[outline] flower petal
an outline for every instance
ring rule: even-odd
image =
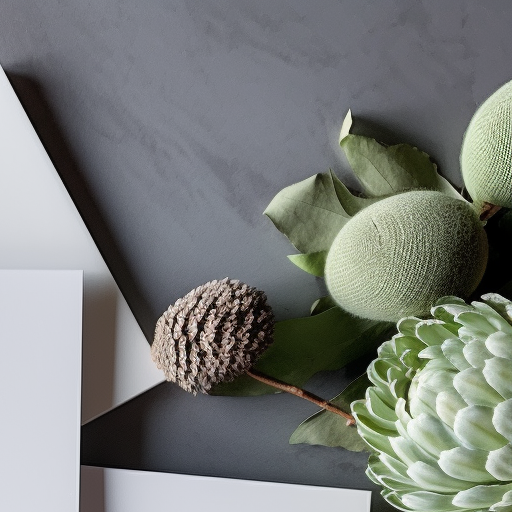
[[[480,369],[471,367],[456,374],[453,379],[453,385],[462,398],[470,405],[481,405],[494,407],[503,401],[501,395],[492,387],[488,384]]]
[[[407,350],[403,352],[400,357],[400,360],[406,367],[415,371],[419,369],[424,363],[418,356],[418,351],[414,350]]]
[[[488,383],[501,395],[506,399],[512,398],[512,363],[507,359],[498,357],[494,357],[487,360],[482,371],[483,374]]]
[[[453,432],[439,419],[427,414],[422,414],[417,417],[412,419],[407,426],[407,431],[412,440],[413,440],[426,451],[430,454],[437,457],[441,452],[455,447],[459,445],[458,441]]]
[[[412,510],[411,508],[406,506],[402,501],[399,496],[397,492],[384,489],[381,494],[385,500],[397,509],[401,511],[408,512]]]
[[[477,483],[491,483],[495,480],[489,472],[485,469],[488,458],[488,452],[484,450],[476,450],[463,447],[457,447],[450,450],[443,451],[440,455],[438,463],[441,469],[448,475],[452,477]]]
[[[463,349],[463,354],[466,359],[471,366],[478,368],[483,368],[486,360],[492,357],[492,355],[486,347],[484,340],[472,340],[466,344],[466,345]]]
[[[443,353],[441,345],[431,345],[433,346],[429,346],[422,350],[418,353],[418,357],[424,359],[433,359],[441,357],[444,357],[444,353]]]
[[[503,481],[512,481],[512,446],[508,444],[500,449],[494,450],[489,452],[486,464],[486,470],[497,479]]]
[[[484,314],[487,320],[496,330],[508,332],[510,334],[512,334],[512,327],[504,317],[495,309],[489,305],[481,302],[474,301],[472,304],[475,309],[480,312]]]
[[[368,366],[367,373],[368,378],[379,390],[381,393],[381,395],[387,404],[391,406],[396,403],[396,398],[390,390],[386,375],[382,376],[379,371],[381,369],[381,365],[377,365],[376,363],[382,360],[375,360]]]
[[[417,461],[408,468],[407,473],[418,485],[422,489],[429,491],[447,493],[456,492],[467,489],[473,486],[473,482],[458,479],[450,477],[439,468],[421,461]]]
[[[404,351],[409,350],[413,350],[417,352],[425,348],[425,346],[419,339],[414,336],[407,336],[402,334],[398,334],[393,337],[392,342],[397,356],[400,356]]]
[[[441,420],[453,429],[456,415],[459,411],[468,405],[460,396],[455,389],[447,391],[443,391],[438,394],[436,398],[436,411]]]
[[[449,390],[454,389],[452,383],[455,373],[448,371],[435,369],[430,371],[426,367],[423,371],[419,372],[412,383],[417,385],[411,385],[409,393],[409,408],[412,416],[417,417],[423,412],[437,416],[436,403],[438,394],[443,390]]]
[[[407,493],[402,496],[401,500],[405,506],[414,511],[437,512],[444,512],[453,511],[454,508],[452,503],[453,495],[449,494],[443,494],[426,491],[416,491],[418,492]]]
[[[390,457],[387,457],[387,464],[381,460],[382,455],[379,457],[372,455],[369,459],[367,471],[366,472],[369,478],[376,483],[387,487],[394,490],[403,492],[410,491],[415,489],[415,485],[406,472],[406,467],[401,463]],[[390,462],[396,464],[390,466],[389,462]]]
[[[500,403],[495,407],[493,416],[492,421],[495,428],[497,432],[504,436],[509,442],[512,442],[512,399],[510,399]]]
[[[512,484],[506,485],[498,484],[496,485],[479,485],[457,493],[453,499],[453,505],[458,507],[474,509],[479,508],[490,507],[500,501],[501,501],[506,492],[512,489]]]
[[[364,400],[360,400],[352,403],[351,406],[352,413],[356,420],[356,425],[358,433],[369,446],[375,451],[389,453],[394,453],[388,439],[388,435],[396,435],[396,432],[391,432],[378,426],[373,422],[371,417],[367,412]]]
[[[453,333],[444,327],[444,322],[437,320],[425,320],[418,323],[416,327],[416,336],[428,346],[436,345],[440,345],[447,339],[453,338]]]
[[[396,358],[395,346],[394,343],[393,339],[388,341],[384,342],[379,346],[377,350],[377,354],[380,359],[392,359]]]
[[[455,368],[461,371],[471,366],[467,361],[463,354],[464,343],[458,339],[448,339],[443,343],[441,347],[443,352],[445,356],[452,364]]]
[[[409,438],[400,436],[396,437],[388,438],[394,452],[405,465],[409,466],[420,460],[433,464],[436,460],[436,458],[429,454],[420,446]]]
[[[421,321],[419,318],[411,317],[407,317],[402,319],[397,323],[397,327],[398,331],[406,336],[410,336],[415,337],[416,327],[417,323]]]
[[[509,501],[505,501],[503,500],[501,501],[496,503],[488,509],[490,510],[488,511],[495,512],[512,512],[512,505]]]
[[[512,307],[512,302],[498,294],[492,293],[482,295],[482,299],[507,321],[512,324],[512,316],[510,315]]]
[[[491,334],[487,339],[485,343],[487,348],[493,355],[511,360],[512,360],[512,335],[501,331]]]
[[[366,399],[365,406],[368,413],[373,419],[375,423],[379,425],[381,428],[385,428],[391,430],[395,430],[395,423],[397,419],[394,408],[389,407],[385,402],[381,400],[376,392],[376,388],[372,387],[368,387],[366,393]]]
[[[490,407],[475,405],[471,405],[461,410],[456,414],[454,425],[454,431],[457,437],[465,447],[475,449],[492,450],[500,448],[507,444],[507,440],[495,430],[492,420],[494,410]]]
[[[431,310],[432,316],[437,319],[444,321],[448,324],[455,325],[454,317],[465,311],[473,311],[472,307],[468,305],[461,299],[457,297],[444,297],[437,302],[435,306]]]
[[[469,328],[476,333],[475,336],[480,337],[486,337],[496,331],[495,327],[489,323],[485,316],[481,313],[474,310],[472,311],[463,312],[455,316],[456,321],[464,326]]]

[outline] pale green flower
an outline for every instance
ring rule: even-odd
[[[380,347],[377,358],[368,369],[368,376],[374,385],[368,388],[365,399],[354,402],[352,408],[358,431],[372,451],[367,471],[368,478],[383,487],[382,496],[400,510],[437,512],[452,511],[512,511],[512,303],[495,293],[482,296],[483,302],[474,302],[470,305],[455,297],[445,297],[431,310],[433,319],[405,318],[398,323],[399,333]]]

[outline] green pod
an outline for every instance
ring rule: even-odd
[[[465,185],[474,202],[478,204],[487,203],[512,209],[512,81],[505,84],[490,96],[478,109],[472,118],[464,136],[460,159],[461,169]]]
[[[340,230],[328,253],[325,269],[326,284],[332,297],[342,308],[356,316],[385,321],[396,321],[405,316],[426,316],[432,306],[441,296],[452,295],[468,297],[476,288],[484,274],[488,255],[488,246],[486,234],[475,210],[469,203],[432,191],[412,191],[396,195],[379,201],[359,212]]]

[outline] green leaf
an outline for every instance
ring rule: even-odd
[[[393,324],[356,318],[337,307],[313,316],[276,322],[274,334],[274,341],[253,367],[264,374],[289,384],[301,387],[317,372],[327,370],[335,370],[343,367],[358,358],[376,349],[388,336],[393,328]],[[273,393],[274,389],[253,379],[245,374],[231,382],[220,384],[213,389],[211,395],[250,396]]]
[[[338,198],[331,173],[322,173],[285,188],[276,195],[264,212],[274,224],[290,241],[301,253],[310,253],[328,250],[339,231],[350,218],[342,206]]]
[[[332,176],[334,187],[339,200],[347,214],[351,216],[354,215],[364,208],[380,200],[382,198],[380,197],[369,198],[357,196],[351,193],[347,188],[337,177],[332,171],[330,171]]]
[[[340,202],[347,213],[351,216],[355,215],[358,212],[365,207],[381,199],[379,198],[368,198],[357,196],[351,193],[347,188],[334,174],[331,169],[334,185]],[[350,109],[349,109],[343,122],[340,133],[339,139],[339,143],[349,135],[352,124],[352,114]]]
[[[385,147],[372,138],[351,134],[347,134],[340,143],[354,172],[361,183],[366,194],[371,197],[382,197],[413,189],[423,189],[436,190],[456,198],[462,199],[461,195],[442,177],[437,172],[437,166],[432,162],[427,154],[408,144],[401,144]]]
[[[354,426],[347,426],[345,419],[335,414],[325,411],[321,411],[302,422],[292,435],[290,439],[290,444],[295,444],[304,443],[314,445],[321,445],[331,447],[340,447],[359,452],[368,448]],[[343,410],[349,412],[351,403],[355,400],[364,398],[366,390],[371,384],[365,374],[354,381],[340,394],[330,401]]]
[[[290,261],[300,268],[306,272],[318,277],[323,277],[324,273],[325,263],[328,251],[313,252],[315,253],[301,254],[289,255],[288,257]]]
[[[310,314],[315,315],[326,311],[334,307],[338,307],[332,297],[328,295],[318,299],[312,304]]]

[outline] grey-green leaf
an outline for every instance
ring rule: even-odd
[[[301,387],[316,373],[320,371],[339,369],[361,356],[375,350],[389,335],[393,328],[392,324],[357,318],[336,307],[313,316],[276,322],[274,341],[253,367],[260,372],[289,384]],[[273,388],[254,380],[245,374],[231,382],[219,384],[212,391],[213,395],[252,396],[276,392]]]
[[[334,307],[338,307],[334,300],[333,300],[331,296],[327,295],[319,298],[312,304],[310,311],[311,315],[316,315]]]
[[[339,142],[341,142],[350,132],[350,131],[352,124],[352,114],[350,109],[349,109],[345,117],[340,131]]]
[[[324,273],[325,263],[328,251],[313,252],[315,253],[299,254],[289,255],[288,257],[290,261],[300,268],[306,272],[318,277],[323,277]]]
[[[302,253],[310,253],[328,250],[337,234],[350,217],[341,205],[336,192],[331,173],[322,173],[285,188],[276,195],[264,212],[271,220],[280,232],[289,238],[290,242]]]
[[[290,438],[290,444],[298,444],[302,443],[314,445],[322,445],[332,447],[342,447],[356,452],[363,451],[367,446],[357,432],[355,426],[346,426],[346,420],[340,416],[334,414],[327,411],[320,411],[300,424]],[[355,400],[363,398],[366,390],[371,383],[365,374],[354,381],[341,393],[331,400],[332,403],[348,413],[350,410],[350,404]]]
[[[382,197],[376,197],[368,198],[355,195],[351,193],[341,180],[340,181],[331,169],[331,173],[335,190],[339,200],[347,214],[351,216],[354,215],[364,208],[380,200]]]
[[[437,166],[432,162],[427,154],[408,144],[400,144],[386,147],[379,143],[375,139],[358,135],[347,134],[340,143],[345,152],[351,166],[362,185],[366,194],[371,197],[379,197],[395,194],[406,190],[419,189],[437,190],[453,197],[462,199],[461,195],[451,186],[449,182],[437,173]]]

